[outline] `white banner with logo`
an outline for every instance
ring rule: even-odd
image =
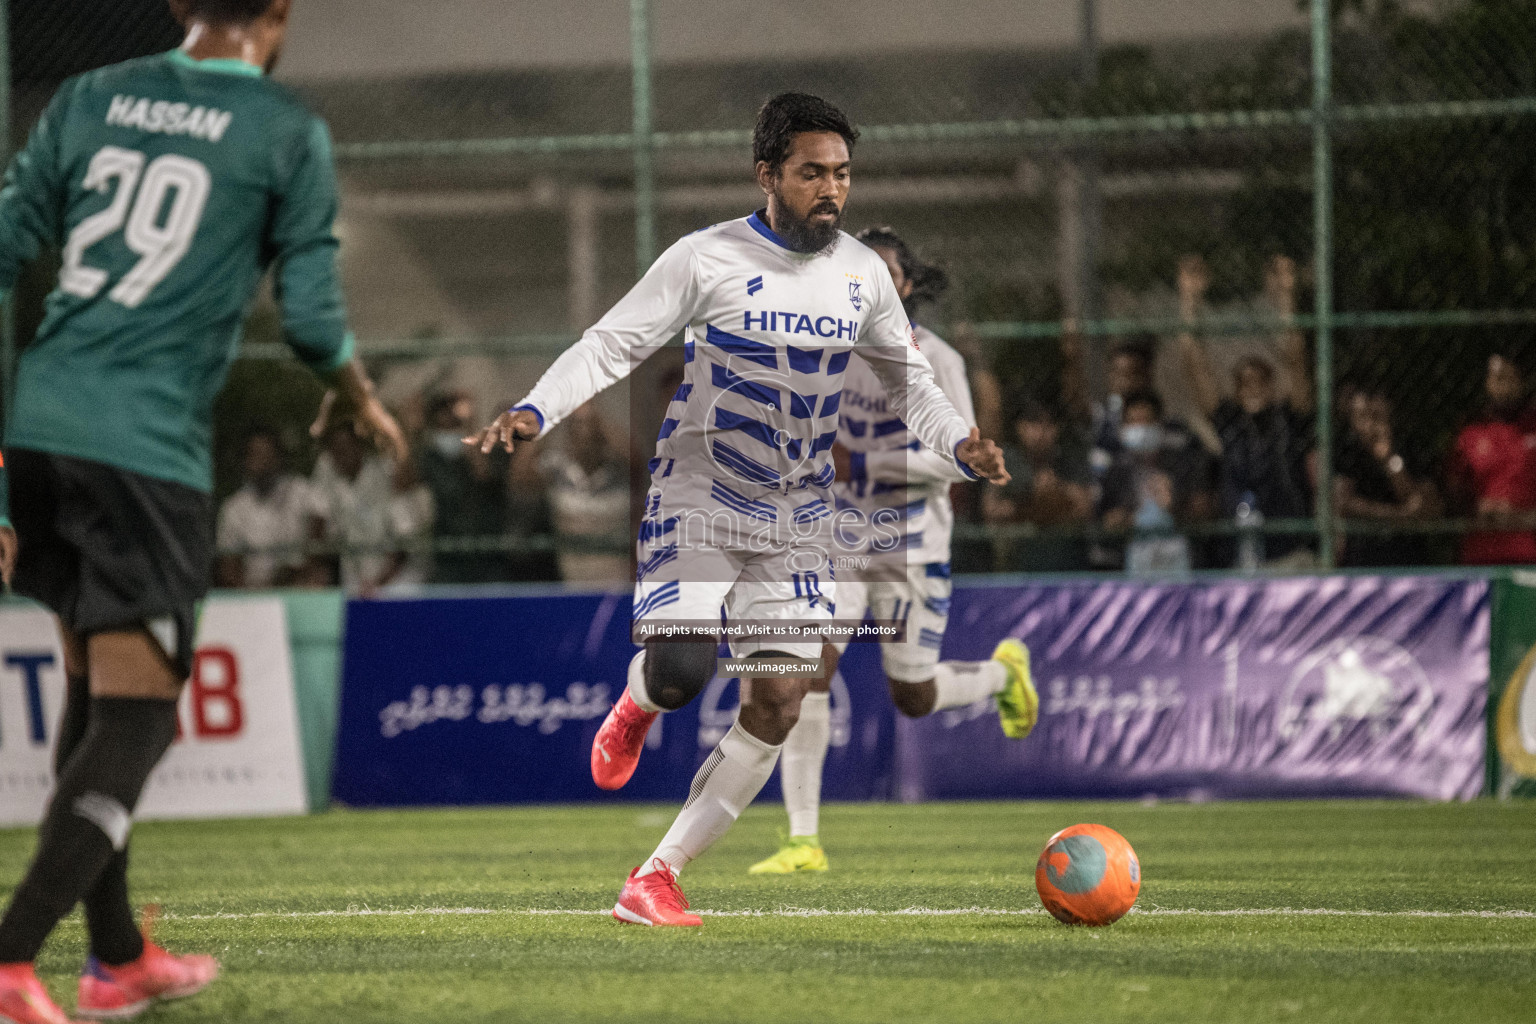
[[[306,793],[285,609],[276,599],[225,599],[208,601],[200,618],[193,675],[180,700],[178,737],[148,783],[136,815],[139,819],[246,817],[305,813]],[[39,609],[0,608],[0,826],[31,825],[41,818],[53,783],[52,758],[65,692],[62,655],[51,615]]]

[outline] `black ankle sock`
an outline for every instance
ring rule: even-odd
[[[144,951],[144,940],[135,918],[129,898],[127,879],[128,851],[126,847],[119,851],[115,851],[84,898],[83,903],[91,954],[104,963],[116,967],[138,959]]]
[[[66,764],[41,827],[35,857],[0,923],[0,963],[34,961],[49,933],[79,900],[95,889],[112,860],[121,860],[121,887],[109,876],[104,887],[102,910],[112,916],[128,910],[126,887],[126,849],[132,814],[147,779],[175,736],[175,702],[161,699],[92,698],[85,732]],[[115,924],[108,927],[108,945],[122,947],[120,928]],[[126,949],[112,948],[109,953],[119,957]],[[137,952],[117,962],[135,959]]]

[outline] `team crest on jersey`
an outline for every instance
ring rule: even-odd
[[[863,282],[862,279],[853,275],[847,275],[849,279],[849,300],[855,311],[862,311],[863,299],[861,291]]]

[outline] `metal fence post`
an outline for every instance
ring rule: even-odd
[[[1316,349],[1315,358],[1317,473],[1315,507],[1320,563],[1326,570],[1334,565],[1333,451],[1333,189],[1331,105],[1331,13],[1329,0],[1311,0],[1312,75],[1313,85],[1311,114],[1312,128]]]
[[[649,0],[630,0],[631,26],[633,115],[632,129],[635,182],[635,228],[636,278],[642,276],[649,268],[655,257],[655,208],[654,136],[652,118],[652,87]]]

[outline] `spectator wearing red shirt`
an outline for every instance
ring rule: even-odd
[[[1490,525],[1516,525],[1510,521],[1521,517],[1524,529],[1469,533],[1463,540],[1461,559],[1463,564],[1490,565],[1536,563],[1536,534],[1530,527],[1530,516],[1536,512],[1536,407],[1529,401],[1526,374],[1509,354],[1495,354],[1489,359],[1485,385],[1487,403],[1482,413],[1458,433],[1451,455],[1448,487],[1458,510]]]

